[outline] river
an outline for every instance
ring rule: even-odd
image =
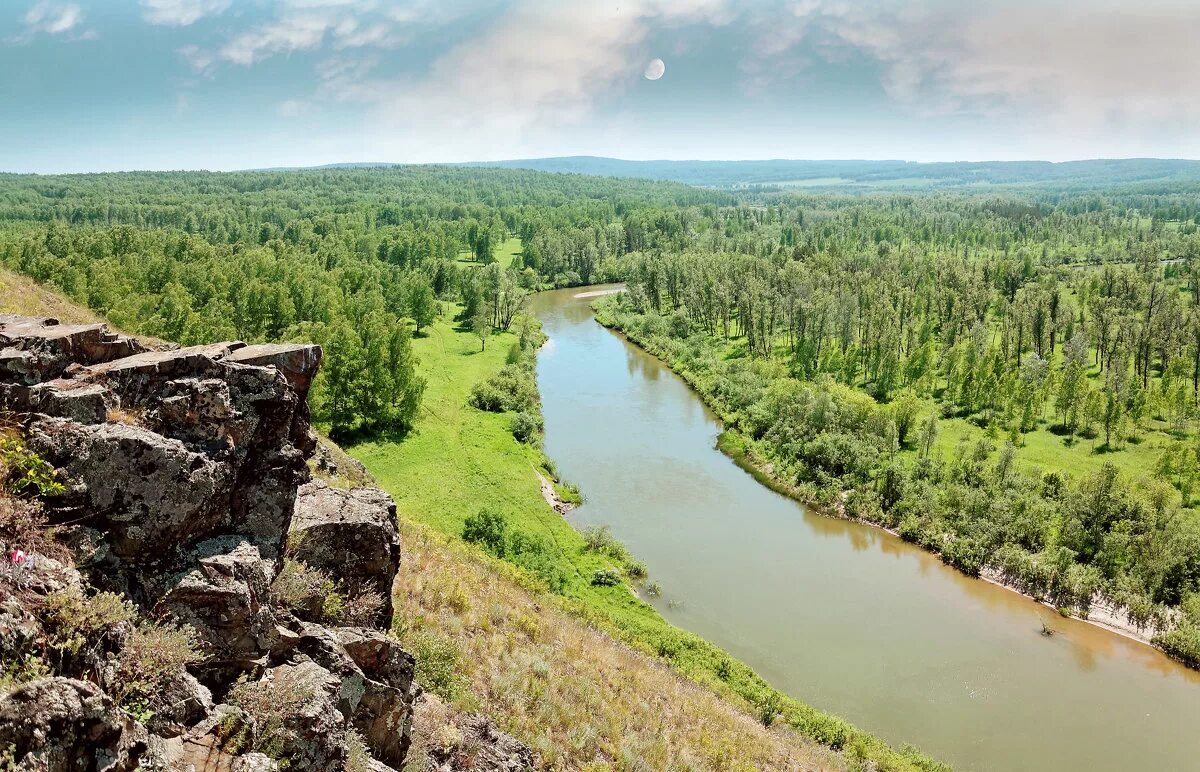
[[[714,447],[721,424],[686,385],[666,367],[594,321],[589,304],[577,289],[541,293],[532,304],[550,339],[539,358],[538,379],[544,404],[546,450],[564,478],[580,486],[586,503],[568,516],[577,527],[605,524],[644,562],[664,592],[654,603],[669,621],[713,641],[750,665],[779,689],[896,743],[911,743],[958,768],[985,770],[1068,769],[1200,769],[1200,674],[1182,667],[1148,646],[1058,614],[1015,593],[956,572],[922,550],[878,529],[816,514],[759,484]],[[1043,620],[1058,632],[1050,638],[1041,634]]]

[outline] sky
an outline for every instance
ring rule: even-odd
[[[49,173],[142,169],[236,169],[352,162],[446,162],[572,155],[600,155],[636,159],[745,159],[1066,160],[1102,157],[1200,157],[1200,0],[509,0],[505,3],[467,0],[0,0],[0,171]],[[666,65],[661,78],[646,77],[654,58]]]

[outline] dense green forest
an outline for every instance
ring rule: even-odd
[[[793,190],[722,192],[661,182],[457,167],[396,167],[274,172],[0,176],[0,261],[85,303],[126,329],[189,344],[224,338],[319,341],[328,359],[314,393],[315,416],[337,435],[378,433],[410,427],[425,388],[411,344],[441,315],[452,315],[485,346],[490,333],[514,326],[529,293],[542,288],[628,279],[629,293],[604,307],[605,319],[672,363],[720,410],[744,451],[769,466],[779,480],[817,502],[896,529],[971,574],[993,569],[1035,595],[1084,612],[1098,592],[1128,608],[1135,620],[1163,631],[1159,642],[1178,657],[1200,662],[1200,519],[1192,507],[1200,466],[1196,425],[1200,387],[1200,203],[1190,182],[1137,181],[1075,191],[1054,184],[994,192],[823,194]]]
[[[530,290],[618,278],[614,258],[638,249],[678,250],[687,247],[687,223],[695,209],[732,203],[728,197],[678,185],[585,178],[555,179],[529,172],[491,172],[430,167],[402,169],[232,173],[140,173],[53,177],[0,175],[0,260],[12,268],[54,286],[129,330],[191,345],[218,339],[318,341],[326,346],[327,359],[314,394],[315,414],[336,433],[407,428],[417,408],[423,385],[415,369],[409,339],[432,321],[445,301],[463,301],[462,317],[469,323],[485,316],[489,327],[508,329]],[[520,265],[500,264],[495,258],[501,244],[515,232],[527,246]]]

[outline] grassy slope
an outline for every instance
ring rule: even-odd
[[[31,279],[13,273],[0,267],[0,311],[32,316],[41,316],[54,317],[65,323],[94,323],[102,321],[101,317],[87,309],[77,305],[49,289],[39,285]]]
[[[630,649],[557,607],[553,599],[526,585],[519,571],[449,537],[402,518],[403,559],[396,601],[398,615],[409,627],[400,631],[406,640],[453,640],[460,658],[449,666],[464,683],[464,693],[451,703],[455,709],[477,710],[495,718],[508,731],[527,742],[548,766],[561,769],[841,769],[849,761],[779,725],[769,729],[713,692],[682,678],[650,657]],[[418,762],[426,747],[444,741],[436,718],[428,720],[421,713],[414,728],[413,760]]]
[[[882,770],[934,765],[914,752],[899,753],[838,719],[828,717],[769,688],[757,675],[710,643],[669,625],[655,610],[635,597],[625,586],[595,587],[589,581],[594,569],[610,564],[606,559],[584,549],[584,539],[543,500],[534,470],[543,459],[536,450],[516,443],[509,430],[510,416],[485,413],[465,404],[471,387],[502,367],[515,335],[494,335],[482,353],[476,339],[442,319],[432,325],[427,336],[413,341],[428,383],[420,415],[412,432],[400,442],[379,441],[362,443],[348,449],[396,499],[400,515],[427,525],[457,541],[465,519],[486,506],[506,513],[516,528],[541,535],[558,548],[555,560],[568,570],[569,582],[562,595],[547,599],[576,619],[582,617],[636,649],[668,662],[674,669],[752,711],[766,703],[778,709],[786,722],[827,744],[846,749],[850,761],[871,760]],[[608,672],[604,678],[609,688],[620,685],[626,689],[641,676]],[[610,745],[630,730],[610,724]],[[457,622],[449,628],[462,630]]]

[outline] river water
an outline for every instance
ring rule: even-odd
[[[721,424],[690,389],[667,368],[594,321],[587,298],[578,289],[540,293],[532,305],[551,339],[539,357],[538,374],[546,425],[545,448],[564,478],[580,486],[587,501],[568,517],[579,527],[606,524],[644,562],[664,592],[655,604],[667,619],[712,641],[755,668],[777,688],[898,744],[908,742],[959,768],[984,770],[1079,769],[1099,770],[1200,769],[1200,673],[1185,669],[1150,647],[1082,622],[1066,619],[1024,597],[949,569],[920,549],[877,529],[819,515],[757,483],[714,447]],[[1059,632],[1050,638],[1041,635],[1043,619]]]

